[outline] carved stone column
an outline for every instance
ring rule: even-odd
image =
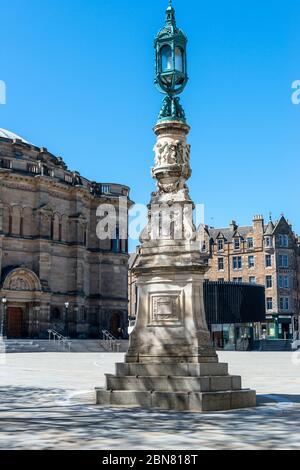
[[[212,346],[205,316],[203,297],[203,283],[208,261],[201,248],[193,221],[193,203],[190,197],[187,182],[191,175],[190,160],[190,147],[187,142],[189,128],[185,120],[185,114],[176,96],[182,92],[188,80],[186,68],[186,37],[176,25],[174,8],[170,4],[166,13],[166,23],[155,39],[156,57],[156,85],[166,94],[157,124],[154,129],[157,139],[155,147],[155,163],[152,174],[157,186],[148,208],[148,222],[140,238],[141,245],[139,255],[133,273],[137,280],[138,298],[136,326],[130,337],[129,350],[124,364],[117,364],[115,376],[108,374],[105,389],[96,389],[97,404],[109,406],[126,406],[197,411],[213,411],[256,406],[256,395],[254,391],[241,389],[241,378],[228,375],[228,364],[220,364],[215,350]]]
[[[206,255],[202,252],[200,243],[197,239],[192,213],[193,205],[186,182],[191,175],[190,164],[190,147],[185,140],[190,128],[184,123],[179,121],[165,121],[156,125],[155,130],[157,141],[155,148],[155,165],[151,172],[157,183],[157,191],[152,194],[147,225],[141,236],[140,254],[134,269],[138,288],[138,301],[136,326],[130,337],[130,343],[125,363],[116,365],[116,375],[107,375],[105,389],[96,389],[97,404],[109,406],[132,406],[152,408],[198,411],[215,411],[256,406],[256,393],[250,390],[241,390],[241,377],[228,375],[228,365],[219,363],[216,351],[212,346],[205,316],[203,297],[203,288],[204,276],[208,266]]]
[[[200,244],[197,240],[192,215],[193,203],[190,198],[186,182],[191,177],[190,160],[190,147],[185,140],[190,128],[182,122],[166,121],[155,126],[157,141],[155,148],[155,166],[151,172],[157,183],[157,192],[153,193],[149,210],[149,219],[148,224],[141,237],[141,248],[140,255],[134,270],[136,276],[139,295],[136,327],[130,338],[130,346],[125,362],[148,363],[182,363],[217,362],[217,356],[211,345],[209,332],[206,324],[203,299],[203,289],[204,275],[208,267],[207,258],[200,250]]]

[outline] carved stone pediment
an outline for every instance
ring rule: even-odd
[[[40,280],[34,272],[26,268],[20,267],[13,270],[5,279],[2,287],[6,290],[17,291],[42,291]]]
[[[17,277],[12,278],[9,284],[9,288],[10,290],[21,291],[29,291],[31,290],[28,282],[25,278],[15,276]]]

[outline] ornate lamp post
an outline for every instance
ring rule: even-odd
[[[166,94],[161,111],[159,115],[159,120],[167,118],[185,121],[185,114],[179,102],[179,98],[174,98],[183,91],[188,81],[187,68],[187,55],[186,53],[187,39],[184,33],[176,26],[175,12],[171,0],[166,12],[166,24],[159,32],[155,40],[154,46],[156,50],[156,75],[155,82],[160,92]]]
[[[5,296],[2,299],[1,304],[2,302],[2,310],[1,323],[0,332],[0,336],[3,340],[6,336],[6,316],[7,300]]]
[[[64,331],[64,336],[67,337],[68,337],[69,333],[69,322],[68,315],[70,303],[69,302],[65,302],[65,314]]]
[[[187,182],[191,176],[190,159],[190,145],[186,142],[189,129],[178,96],[183,90],[188,80],[187,72],[186,49],[187,40],[183,32],[176,26],[174,9],[171,2],[167,9],[166,23],[155,39],[156,57],[156,85],[166,96],[154,130],[157,140],[155,147],[155,164],[151,172],[158,188],[152,193],[148,214],[148,222],[140,237],[141,244],[138,257],[133,269],[138,289],[138,301],[136,325],[130,336],[129,348],[124,364],[117,364],[117,375],[107,377],[106,390],[97,390],[97,403],[103,405],[142,406],[140,407],[200,411],[215,411],[256,406],[256,395],[254,391],[241,389],[241,378],[228,375],[228,364],[220,364],[215,349],[212,345],[205,315],[203,296],[204,276],[208,268],[208,255],[202,251],[201,239],[193,222],[193,202],[190,197]]]

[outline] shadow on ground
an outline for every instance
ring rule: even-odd
[[[93,405],[93,392],[83,394],[57,389],[6,387],[0,389],[0,448],[5,449],[167,449],[267,449],[286,448],[293,449],[300,448],[300,397],[288,396],[282,397],[282,403],[278,396],[262,396],[259,401],[265,405],[254,409],[222,413],[199,414],[191,413],[165,412],[134,409],[104,409]]]

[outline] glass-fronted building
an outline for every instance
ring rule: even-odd
[[[265,286],[255,285],[250,283],[212,282],[207,281],[204,285],[204,299],[207,323],[211,332],[213,343],[217,349],[246,351],[254,349],[257,341],[261,339],[262,330],[260,326],[266,322],[265,293]]]

